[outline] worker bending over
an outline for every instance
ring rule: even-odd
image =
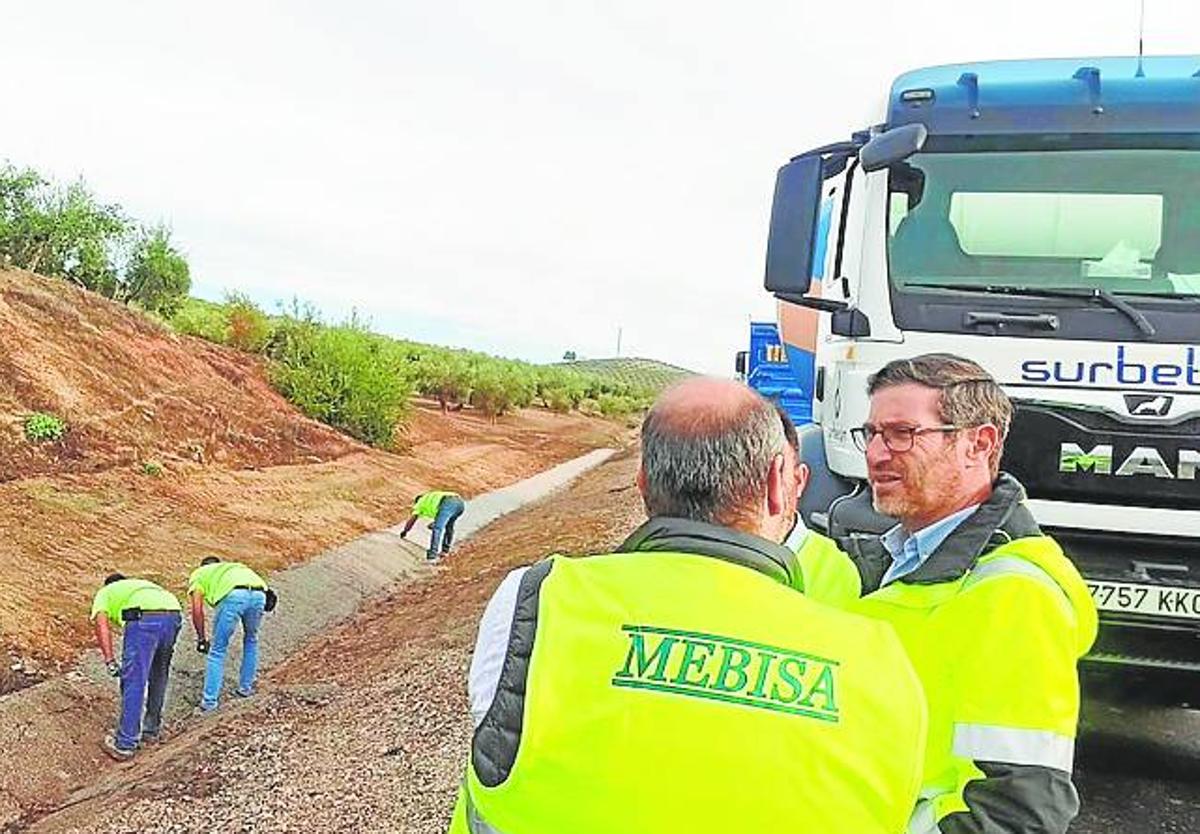
[[[411,512],[402,530],[402,537],[406,537],[418,518],[424,518],[431,521],[431,536],[427,554],[427,561],[434,561],[449,554],[453,540],[455,523],[465,510],[465,503],[456,493],[444,491],[429,491],[414,498]]]
[[[158,740],[161,726],[162,711],[174,646],[182,623],[181,606],[174,595],[149,580],[125,578],[120,572],[108,575],[94,598],[91,614],[100,651],[109,673],[120,679],[121,709],[116,732],[105,737],[102,748],[114,759],[125,760],[135,755],[139,743],[150,744]],[[115,661],[112,636],[113,628],[123,629],[121,662]]]
[[[258,636],[263,612],[274,607],[274,595],[259,575],[242,563],[222,561],[214,555],[203,559],[200,566],[190,576],[188,586],[192,621],[196,632],[198,652],[208,654],[200,710],[206,712],[216,709],[222,685],[224,661],[230,642],[239,623],[243,631],[243,651],[236,696],[249,697],[252,693],[258,665]],[[215,608],[212,644],[206,639],[204,604]]]

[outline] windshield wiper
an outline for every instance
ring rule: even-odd
[[[1119,296],[1107,290],[1096,288],[1066,287],[1039,287],[1004,285],[984,285],[964,283],[908,282],[902,286],[909,287],[943,289],[990,294],[1035,297],[1077,298],[1097,302],[1121,313],[1131,320],[1144,335],[1153,337],[1156,333],[1156,329],[1142,313]]]
[[[1118,293],[1131,298],[1151,298],[1157,300],[1179,301],[1182,302],[1195,303],[1200,302],[1200,295],[1163,292],[1132,292],[1128,293]]]

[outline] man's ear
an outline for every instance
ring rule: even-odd
[[[803,495],[809,481],[811,472],[807,464],[802,462],[797,464],[797,469],[796,467],[798,485],[797,486],[797,498]]]
[[[647,478],[645,470],[643,466],[639,466],[636,478],[636,483],[640,494],[644,501],[647,494]]]
[[[974,427],[973,435],[970,439],[970,445],[969,452],[974,460],[986,467],[990,465],[990,460],[994,451],[1000,443],[1000,437],[997,427],[989,423]]]
[[[784,476],[785,456],[782,454],[778,454],[773,457],[768,471],[767,484],[767,514],[771,517],[779,516],[785,512],[788,505],[785,491],[787,482]]]

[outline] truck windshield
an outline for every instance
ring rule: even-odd
[[[1169,149],[1091,149],[1087,150],[1031,150],[922,153],[891,167],[889,174],[888,251],[892,281],[899,291],[909,286],[968,285],[1021,288],[1077,288],[1133,297],[1139,296],[1196,298],[1200,291],[1200,151]]]

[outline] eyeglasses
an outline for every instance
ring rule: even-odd
[[[949,425],[916,427],[912,426],[892,425],[879,427],[869,424],[850,428],[851,438],[858,449],[865,452],[873,439],[877,436],[881,437],[886,448],[891,452],[900,453],[910,451],[914,446],[916,436],[929,433],[949,433],[960,430],[961,426]]]

